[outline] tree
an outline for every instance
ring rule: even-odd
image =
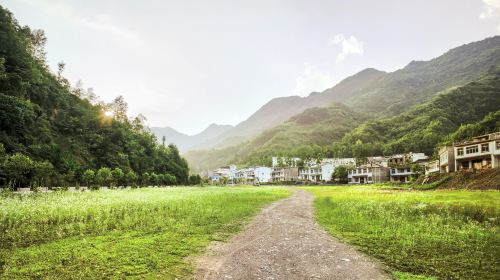
[[[116,185],[119,185],[124,182],[123,181],[125,175],[121,168],[117,167],[113,169],[112,172],[113,183]]]
[[[115,119],[121,122],[128,122],[128,121],[127,115],[128,105],[123,96],[119,95],[121,96],[116,97],[110,105],[111,110],[113,111],[113,115]]]
[[[165,177],[166,185],[170,185],[168,186],[175,185],[176,183],[176,177],[173,175],[169,174],[165,174]]]
[[[82,178],[84,183],[87,187],[89,187],[93,184],[95,179],[96,179],[96,175],[94,171],[90,169],[87,169],[83,174]]]
[[[135,186],[137,182],[138,177],[136,173],[132,170],[130,170],[125,174],[126,182],[128,185]]]
[[[54,167],[50,162],[46,161],[41,161],[43,162],[34,162],[33,169],[33,178],[35,182],[38,186],[48,186],[50,181],[50,179],[53,175],[54,171]]]
[[[9,182],[9,184],[12,188],[25,186],[29,186],[30,182],[30,174],[33,169],[33,162],[30,157],[27,156],[20,153],[16,153],[8,157],[7,158],[3,166],[4,172]]]
[[[157,186],[159,182],[158,178],[159,179],[158,175],[153,172],[153,173],[150,174],[150,183],[156,186],[156,184]]]
[[[190,186],[191,185],[197,185],[201,184],[201,179],[200,175],[196,174],[197,175],[190,175],[188,181]]]
[[[112,170],[106,167],[103,167],[99,169],[96,175],[96,179],[99,184],[101,185],[110,186],[113,181]]]
[[[141,183],[145,186],[150,185],[151,183],[151,177],[149,173],[147,172],[146,172],[142,174],[141,179]]]
[[[340,166],[335,167],[334,174],[333,172],[333,177],[341,183],[347,183],[348,175],[348,169],[344,166],[340,165]]]

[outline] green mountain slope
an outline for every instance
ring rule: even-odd
[[[401,70],[388,73],[369,68],[345,79],[335,86],[320,93],[312,93],[307,97],[290,96],[272,99],[257,111],[249,118],[205,145],[196,148],[227,147],[227,142],[234,144],[247,140],[265,130],[283,123],[293,116],[313,107],[325,107],[334,102],[339,102],[347,105],[355,111],[376,116],[394,116],[407,110],[413,106],[429,100],[437,93],[454,86],[461,86],[482,76],[491,68],[500,64],[500,36],[496,36],[455,48],[434,59],[427,61],[413,61]]]
[[[436,58],[429,61],[413,61],[403,69],[388,74],[377,80],[363,91],[345,100],[345,104],[359,111],[366,113],[374,113],[378,115],[392,116],[405,111],[411,107],[427,100],[439,92],[454,86],[460,86],[479,78],[492,68],[500,65],[500,35],[475,42],[455,48]]]
[[[8,155],[20,152],[36,161],[49,161],[54,167],[55,184],[77,183],[81,181],[83,172],[87,169],[96,169],[101,167],[120,168],[124,171],[134,171],[140,175],[146,172],[167,173],[175,175],[179,183],[186,182],[188,174],[187,162],[181,158],[175,146],[165,147],[157,145],[154,136],[144,129],[139,117],[132,121],[127,119],[126,112],[127,104],[119,97],[114,103],[93,105],[87,100],[80,97],[81,92],[74,91],[63,77],[54,75],[49,71],[44,58],[44,43],[46,39],[42,31],[33,31],[26,27],[21,27],[10,12],[0,6],[0,142],[3,147],[0,151],[0,182],[4,178],[4,184],[9,182],[7,171],[2,168],[3,148]],[[33,169],[26,168],[26,173],[18,176],[25,179],[25,184],[34,176]],[[108,110],[114,110],[114,117],[107,117],[104,113]]]
[[[222,149],[217,149],[205,151],[191,151],[185,154],[192,167],[196,170],[201,171],[213,168],[215,166],[229,162],[243,164],[268,164],[273,155],[311,155],[323,152],[323,147],[330,145],[334,141],[340,141],[344,135],[358,125],[364,118],[344,105],[335,103],[328,107],[316,108],[311,108],[291,118],[286,122],[271,129],[267,130],[251,140],[242,144]]]
[[[424,152],[431,155],[439,143],[462,137],[479,132],[488,132],[498,130],[498,118],[500,107],[500,68],[495,68],[481,78],[462,86],[440,92],[430,100],[394,117],[382,117],[375,120],[360,116],[345,106],[337,104],[327,108],[312,108],[292,118],[284,124],[268,130],[246,144],[218,150],[189,152],[186,156],[189,162],[198,162],[193,168],[203,165],[205,171],[219,164],[233,163],[248,164],[260,164],[269,163],[271,155],[282,155],[308,157],[314,157],[319,153],[327,156],[348,157],[357,157],[408,152]],[[462,132],[454,136],[449,136],[458,130]],[[474,124],[483,120],[484,124],[479,126]]]
[[[342,156],[363,156],[398,153],[414,151],[432,154],[437,144],[445,139],[447,135],[456,131],[461,125],[479,122],[490,113],[500,110],[500,67],[478,80],[469,83],[463,86],[442,92],[429,101],[395,117],[378,119],[366,122],[345,136],[339,144],[334,145],[335,154]]]

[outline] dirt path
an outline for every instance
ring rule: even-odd
[[[314,221],[312,204],[313,196],[308,192],[297,189],[291,197],[274,203],[265,209],[240,233],[225,243],[214,243],[210,246],[206,255],[199,257],[196,261],[197,268],[196,279],[390,279],[382,270],[381,266],[371,261],[351,247],[332,237]]]

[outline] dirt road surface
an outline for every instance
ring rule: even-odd
[[[384,271],[382,266],[358,252],[352,247],[343,243],[332,237],[314,221],[313,210],[313,195],[303,190],[295,190],[291,197],[274,203],[265,209],[240,233],[225,243],[221,242],[211,244],[206,254],[197,258],[195,262],[197,270],[195,275],[196,279],[364,279],[391,279]]]

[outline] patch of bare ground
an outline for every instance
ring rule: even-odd
[[[197,269],[195,275],[195,279],[390,279],[381,265],[358,252],[354,248],[339,241],[331,236],[314,221],[313,195],[303,190],[295,190],[291,197],[274,203],[265,209],[240,233],[227,242],[218,242],[210,245],[206,254],[197,258],[195,262]]]

